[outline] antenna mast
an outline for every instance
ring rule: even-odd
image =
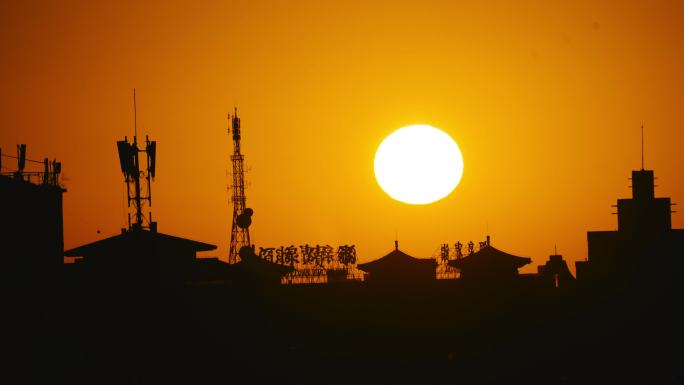
[[[135,88],[133,89],[134,93],[133,97],[134,99],[134,142],[137,135],[137,111],[136,96],[136,92]]]
[[[240,148],[241,135],[240,126],[240,119],[237,114],[236,107],[233,115],[228,114],[228,119],[231,124],[231,129],[228,131],[232,133],[233,145],[233,154],[231,155],[232,169],[232,202],[233,210],[231,231],[230,246],[228,259],[231,264],[236,263],[240,261],[240,250],[244,247],[251,247],[251,243],[249,229],[251,223],[252,209],[246,207],[246,201],[244,175],[244,157],[241,153]]]
[[[134,88],[134,133],[133,142],[129,143],[126,136],[123,141],[117,141],[117,146],[121,169],[124,176],[127,189],[127,198],[128,208],[133,203],[134,210],[133,217],[128,212],[128,231],[147,229],[156,233],[156,222],[152,222],[152,216],[151,211],[146,219],[143,213],[143,206],[146,202],[148,207],[152,205],[151,192],[151,180],[155,177],[156,159],[156,141],[150,141],[146,135],[145,145],[145,149],[139,149],[137,141],[137,108]],[[139,156],[140,151],[146,154],[147,167],[145,171],[141,171]],[[147,195],[143,196],[141,192],[141,177],[146,182],[147,188]],[[147,225],[143,222],[147,219]]]
[[[641,129],[641,170],[644,170],[644,126],[642,122]]]

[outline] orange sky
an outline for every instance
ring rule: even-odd
[[[138,130],[158,141],[157,180],[153,187],[153,214],[162,232],[218,244],[220,257],[226,258],[230,217],[227,187],[231,144],[225,116],[237,104],[243,122],[243,149],[249,169],[248,206],[255,210],[253,238],[258,247],[306,243],[356,244],[362,262],[374,259],[392,250],[396,228],[402,250],[423,258],[438,252],[440,243],[484,239],[487,223],[495,246],[512,253],[533,258],[532,272],[557,247],[570,261],[586,258],[586,231],[616,228],[612,205],[618,197],[629,197],[629,173],[640,166],[640,122],[646,125],[646,167],[656,170],[658,195],[684,201],[684,115],[684,4],[679,1],[618,2],[576,1],[563,5],[554,2],[312,1],[249,2],[238,2],[0,1],[0,148],[12,154],[17,143],[28,143],[28,158],[54,157],[62,161],[66,188],[64,212],[66,247],[72,247],[117,233],[125,222],[122,178],[114,142],[133,132],[132,88],[138,88]],[[448,132],[463,150],[465,167],[462,182],[450,196],[429,206],[412,206],[393,201],[378,187],[373,174],[373,155],[381,140],[395,129],[413,123],[431,124]],[[684,227],[683,215],[673,214],[674,227]],[[3,167],[14,168],[14,163],[3,158]]]

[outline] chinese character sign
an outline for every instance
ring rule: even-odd
[[[455,254],[457,259],[459,259],[463,257],[463,255],[462,251],[463,245],[461,242],[457,242],[455,245]]]
[[[450,252],[448,244],[443,244],[442,246],[441,244],[440,255],[441,261],[444,262],[448,261],[449,257],[449,252]]]
[[[284,249],[283,253],[284,263],[288,265],[293,266],[299,262],[298,249],[293,245],[291,245]]]
[[[343,245],[338,247],[337,254],[338,261],[344,265],[352,265],[356,263],[356,252],[355,245]]]
[[[307,244],[303,245],[301,245],[300,248],[302,255],[302,263],[306,265],[306,264],[310,264],[314,259],[314,248],[310,246]]]
[[[301,265],[317,268],[325,268],[329,267],[335,263],[339,263],[345,266],[355,265],[357,261],[357,255],[355,245],[342,245],[337,247],[337,251],[332,245],[313,245],[305,244],[298,247],[291,245],[287,247],[282,246],[278,248],[269,248],[259,247],[259,257],[270,262],[292,266]]]
[[[266,260],[270,262],[273,262],[274,250],[276,249],[272,248],[266,248],[260,247],[259,250],[259,254],[258,254],[260,258]]]

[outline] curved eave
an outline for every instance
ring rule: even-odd
[[[367,272],[397,265],[429,265],[436,268],[437,262],[433,259],[425,259],[413,257],[397,249],[382,257],[373,261],[357,265],[357,268],[363,271]]]
[[[448,262],[449,266],[461,269],[466,268],[474,264],[480,264],[483,260],[490,263],[494,262],[498,264],[505,264],[510,265],[516,268],[520,268],[532,262],[531,258],[515,256],[499,250],[491,246],[487,246],[486,248],[465,257]]]

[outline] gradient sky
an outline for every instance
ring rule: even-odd
[[[248,169],[247,205],[254,209],[253,239],[257,246],[313,244],[356,244],[361,262],[372,260],[392,250],[396,230],[402,250],[422,258],[438,252],[440,244],[483,240],[488,225],[494,247],[533,259],[532,271],[553,252],[554,244],[569,261],[586,259],[586,231],[617,228],[613,205],[618,197],[629,197],[629,172],[640,167],[640,124],[645,123],[646,168],[656,170],[658,195],[684,202],[684,115],[684,4],[680,1],[467,2],[447,1],[270,1],[209,2],[191,1],[0,1],[0,148],[12,154],[17,143],[27,143],[29,159],[56,158],[63,161],[65,242],[67,249],[117,233],[125,225],[124,188],[114,142],[133,132],[132,88],[137,88],[139,133],[158,141],[158,176],[153,187],[153,213],[160,231],[220,245],[216,255],[226,258],[231,214],[227,189],[231,141],[225,114],[237,106],[242,120],[244,152]],[[378,186],[373,175],[373,156],[381,140],[397,128],[419,122],[444,129],[460,144],[465,164],[462,182],[449,197],[428,206],[413,206],[391,200]],[[674,227],[684,227],[683,214],[673,214]],[[14,163],[3,158],[3,168],[14,169]]]

